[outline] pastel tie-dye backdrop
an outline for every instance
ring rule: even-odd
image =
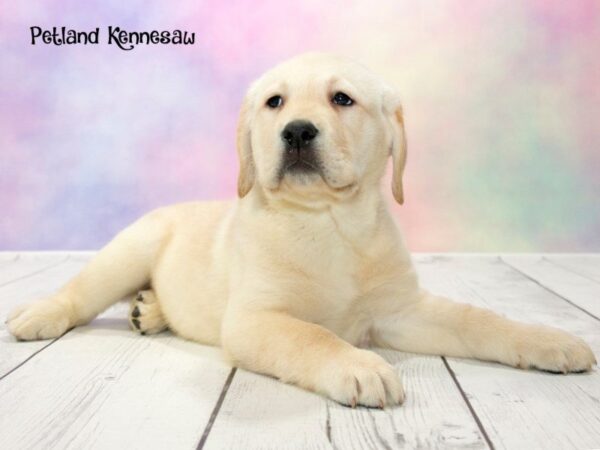
[[[600,2],[596,0],[476,1],[177,1],[26,1],[3,2],[0,13],[0,249],[96,249],[136,217],[157,206],[186,200],[234,197],[237,172],[234,133],[238,107],[248,83],[271,65],[300,52],[315,48],[354,56],[382,74],[403,93],[409,143],[405,207],[394,207],[411,249],[423,251],[600,251]],[[132,31],[187,29],[196,32],[196,46],[142,46],[127,52],[104,43],[108,24]],[[65,26],[83,31],[101,27],[100,46],[30,46],[29,26]]]

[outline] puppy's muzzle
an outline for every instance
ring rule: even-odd
[[[284,144],[284,156],[282,164],[282,172],[294,171],[305,172],[318,171],[319,167],[318,159],[316,154],[315,141],[319,131],[311,122],[304,120],[295,120],[287,124],[281,133],[281,138]]]

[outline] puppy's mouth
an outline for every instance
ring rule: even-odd
[[[277,180],[270,190],[276,192],[283,188],[287,191],[291,191],[302,196],[315,197],[327,196],[337,198],[345,198],[356,192],[358,187],[356,177],[328,168],[319,157],[319,149],[311,146],[303,149],[295,148],[286,148],[280,163]]]
[[[356,180],[341,180],[337,177],[332,177],[319,161],[298,158],[292,161],[285,161],[282,165],[279,174],[279,179],[278,188],[288,175],[287,180],[290,186],[304,186],[306,187],[318,184],[319,179],[328,188],[330,192],[338,194],[344,194],[356,190],[357,186]]]
[[[297,160],[293,161],[286,162],[283,167],[282,170],[283,173],[289,173],[293,174],[300,173],[316,173],[320,172],[320,167],[319,169],[318,163],[304,159],[298,158]]]
[[[280,177],[282,178],[288,173],[293,175],[298,174],[307,174],[314,173],[321,174],[321,169],[320,164],[315,155],[316,151],[312,149],[308,149],[304,151],[298,151],[298,149],[287,149],[280,170]]]

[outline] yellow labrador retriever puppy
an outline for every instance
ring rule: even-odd
[[[252,85],[242,106],[237,137],[240,168],[237,201],[181,204],[153,211],[123,231],[94,257],[83,271],[53,296],[12,312],[7,323],[11,334],[22,340],[57,338],[72,327],[85,324],[116,301],[142,289],[132,301],[130,322],[140,332],[153,333],[168,327],[180,336],[205,344],[220,345],[234,364],[321,393],[347,405],[385,406],[402,403],[404,395],[399,375],[383,358],[356,345],[368,340],[374,345],[412,352],[490,360],[521,368],[533,367],[556,372],[589,371],[596,359],[585,342],[558,329],[510,321],[491,312],[429,294],[420,288],[409,254],[381,195],[380,184],[389,154],[393,162],[393,197],[403,203],[402,173],[407,159],[402,110],[397,95],[377,77],[357,63],[329,55],[311,53],[291,59],[268,72]]]

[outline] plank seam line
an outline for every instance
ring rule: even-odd
[[[500,256],[501,263],[502,262],[513,270],[520,274],[526,278],[532,281],[547,291],[578,309],[589,316],[598,321],[600,321],[600,318],[567,298],[541,283],[541,282],[524,272],[506,261]]]
[[[0,284],[0,288],[21,280],[28,278],[43,272],[64,263],[68,260],[70,259],[70,255],[67,255],[67,256],[59,261],[30,273],[11,280],[6,282],[2,284]]]
[[[326,437],[329,443],[332,444],[331,437],[331,415],[329,401],[327,400],[325,404],[326,406],[326,418],[325,429]]]
[[[44,346],[40,348],[31,354],[26,358],[4,374],[0,375],[0,382],[9,375],[25,364],[38,354],[53,344],[73,329],[70,329],[62,335],[54,339],[50,342]],[[66,257],[59,261],[55,263],[33,272],[15,279],[9,281],[5,283],[0,285],[2,287],[17,281],[28,278],[64,263],[71,258],[69,254]]]
[[[62,335],[54,339],[50,342],[44,346],[34,352],[25,359],[19,363],[14,367],[4,374],[0,376],[0,382],[9,375],[25,364],[38,354],[56,342],[72,330],[72,328]]]
[[[222,390],[209,419],[204,430],[196,449],[199,450],[203,448],[206,442],[213,425],[220,410],[224,400],[232,381],[237,369],[236,367],[233,367],[230,372],[223,386]]]
[[[550,259],[545,256],[542,256],[542,260],[547,262],[552,265],[559,268],[576,275],[580,277],[584,278],[596,284],[600,284],[600,281],[594,278],[584,274],[578,272],[555,261]]]
[[[470,412],[478,427],[481,433],[489,448],[492,450],[495,448],[488,435],[484,427],[467,396],[459,382],[454,372],[451,368],[445,356],[442,356],[441,358],[454,383],[459,391]]]

